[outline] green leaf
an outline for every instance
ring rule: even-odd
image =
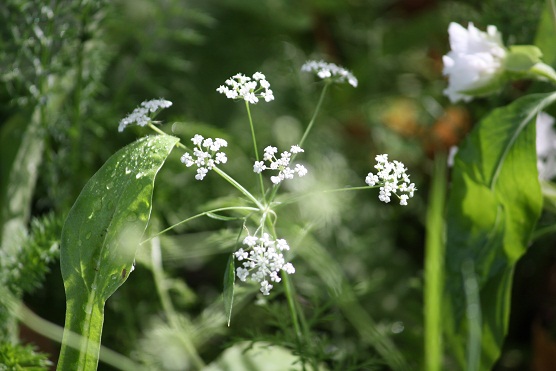
[[[556,0],[546,0],[546,7],[541,16],[541,18],[535,39],[535,45],[540,48],[544,56],[545,63],[554,67],[556,63],[556,43],[554,42],[556,35]]]
[[[469,262],[473,262],[474,272],[465,271],[466,277],[476,277],[479,286],[480,312],[482,323],[480,342],[481,352],[480,369],[489,370],[500,354],[500,349],[507,330],[512,278],[515,264],[524,253],[541,212],[542,198],[536,164],[536,152],[535,119],[539,111],[556,99],[556,93],[532,95],[520,98],[508,106],[494,110],[490,115],[481,121],[467,139],[456,157],[452,177],[452,186],[447,205],[447,233],[445,305],[443,309],[446,322],[445,326],[452,349],[463,369],[466,362],[466,341],[469,331],[464,291],[465,283],[463,267]]]
[[[57,370],[96,370],[103,322],[105,301],[124,283],[132,269],[135,253],[150,218],[151,202],[155,176],[178,140],[173,136],[162,135],[143,138],[125,147],[109,158],[99,171],[88,181],[69,213],[62,232],[60,261],[67,301],[66,320],[63,345]],[[83,337],[75,336],[76,332]]]
[[[223,301],[226,315],[227,319],[227,325],[230,326],[232,310],[233,306],[233,301],[235,278],[235,269],[234,256],[235,255],[231,254],[229,259],[227,265],[224,276],[223,291]]]

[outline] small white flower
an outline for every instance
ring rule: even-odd
[[[269,84],[264,74],[257,72],[251,78],[239,73],[225,81],[225,85],[221,85],[215,90],[218,92],[226,95],[227,98],[232,99],[242,99],[249,103],[254,104],[258,103],[260,97],[267,102],[274,100],[274,96]]]
[[[315,73],[319,78],[324,79],[328,79],[336,83],[342,83],[346,82],[353,86],[357,88],[358,82],[354,75],[350,72],[342,67],[332,63],[327,63],[323,61],[318,61],[310,60],[305,63],[301,68],[302,71]]]
[[[449,87],[443,91],[452,102],[463,101],[467,102],[472,100],[473,96],[465,92],[482,89],[488,91],[491,84],[494,89],[503,71],[503,66],[507,51],[503,44],[501,35],[495,26],[487,26],[487,32],[483,32],[474,27],[473,23],[469,23],[467,29],[457,23],[451,22],[448,29],[450,40],[451,51],[443,57],[444,68],[442,73],[449,77]]]
[[[132,113],[128,115],[121,120],[119,124],[118,131],[121,132],[128,126],[135,123],[139,126],[146,126],[160,109],[167,108],[171,106],[172,102],[162,99],[156,99],[152,100],[141,102],[141,106],[136,108]]]
[[[260,283],[262,295],[269,295],[270,291],[273,287],[269,282],[281,282],[279,272],[283,271],[289,274],[295,273],[295,269],[291,263],[286,263],[282,251],[290,250],[286,240],[282,239],[275,240],[267,233],[263,233],[260,237],[252,236],[247,236],[243,241],[243,245],[247,246],[245,251],[242,247],[233,254],[242,263],[242,267],[236,268],[236,274],[241,281],[245,281],[249,278],[253,281]]]
[[[300,153],[305,151],[300,147],[298,146],[300,145],[294,145],[292,146],[291,147],[290,152],[294,154]]]
[[[205,138],[197,133],[191,140],[196,146],[193,150],[193,156],[189,153],[183,154],[180,160],[188,167],[195,165],[198,167],[195,179],[200,180],[204,179],[204,178],[210,169],[211,171],[216,164],[225,164],[227,161],[227,155],[223,152],[217,152],[223,147],[227,147],[227,143],[224,139],[218,138]]]
[[[267,168],[263,161],[255,161],[253,168],[253,171],[256,173],[260,173]]]
[[[388,204],[391,200],[391,193],[395,194],[400,200],[400,205],[407,205],[407,200],[413,197],[416,190],[415,184],[411,183],[404,164],[397,161],[389,162],[387,154],[375,156],[377,163],[374,167],[378,170],[377,174],[369,173],[365,179],[365,183],[371,186],[379,186],[379,200]]]
[[[301,177],[305,176],[308,171],[303,165],[297,164],[293,170],[290,165],[293,153],[294,155],[305,151],[297,145],[293,145],[290,150],[292,152],[285,151],[280,154],[280,158],[275,158],[278,151],[277,147],[267,146],[264,150],[263,161],[257,161],[254,163],[253,170],[256,173],[260,173],[265,170],[277,170],[278,174],[270,177],[271,182],[274,184],[278,184],[287,179],[293,179],[295,174]],[[265,165],[265,161],[269,163]]]

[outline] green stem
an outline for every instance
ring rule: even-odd
[[[258,211],[261,209],[249,207],[222,207],[224,208],[219,208],[207,211],[193,216],[183,220],[159,232],[145,240],[140,243],[141,244],[148,242],[157,237],[180,225],[200,217],[208,215],[219,211],[240,210],[254,211]]]
[[[257,162],[260,161],[256,139],[255,130],[254,132],[254,127],[250,110],[249,102],[245,101],[245,104],[248,116],[250,127],[252,138],[254,148],[255,156]],[[263,200],[265,200],[265,193],[263,180],[262,175],[260,172],[258,175],[259,179],[259,183]]]
[[[325,83],[324,87],[319,98],[319,100],[316,107],[312,117],[300,141],[298,145],[303,148],[303,145],[316,120],[316,118],[320,110],[330,83]]]
[[[550,66],[544,63],[536,63],[530,70],[533,74],[547,79],[554,84],[556,84],[556,71]]]
[[[427,211],[426,223],[425,278],[424,302],[425,340],[424,344],[425,366],[425,371],[439,371],[442,367],[442,299],[444,276],[445,245],[444,240],[444,208],[446,189],[446,155],[438,154],[435,159],[435,168],[432,185],[429,195],[430,205]]]
[[[152,270],[156,288],[161,300],[162,306],[170,323],[174,329],[178,329],[182,327],[180,321],[171,301],[171,299],[166,288],[162,263],[160,247],[160,241],[157,237],[151,240],[151,252]],[[202,359],[199,355],[192,341],[185,332],[180,331],[180,337],[184,347],[196,369],[201,370],[206,366]]]
[[[262,204],[248,191],[230,176],[220,169],[214,165],[213,170],[227,181],[242,193],[250,200],[262,211],[266,209],[266,207]]]
[[[299,147],[303,148],[303,145],[306,139],[314,124],[319,113],[327,91],[330,84],[329,82],[325,83],[325,84],[318,101],[317,105],[310,121],[299,143],[298,142]],[[268,199],[270,203],[273,201],[281,185],[282,184],[278,184],[273,187],[270,195]],[[290,161],[293,162],[298,154],[293,154]],[[262,174],[261,177],[262,180]]]

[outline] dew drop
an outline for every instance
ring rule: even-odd
[[[145,175],[141,172],[140,172],[136,174],[136,179],[138,179],[144,176]]]
[[[125,172],[126,174],[130,174],[131,172],[131,170],[130,169],[126,167]]]
[[[85,236],[86,239],[89,240],[92,234],[91,232],[88,232]]]
[[[130,212],[127,216],[127,221],[132,222],[137,220],[138,218],[136,213],[134,212]]]

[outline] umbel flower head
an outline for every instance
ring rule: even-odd
[[[257,71],[252,78],[239,73],[225,81],[225,85],[222,85],[216,89],[218,93],[225,94],[228,99],[242,99],[252,104],[256,104],[259,100],[261,98],[268,102],[275,100],[269,83],[266,79],[265,75]]]
[[[162,109],[170,107],[172,104],[172,102],[164,99],[155,99],[151,100],[142,102],[140,106],[133,110],[133,112],[125,117],[120,121],[118,131],[121,132],[129,125],[134,124],[134,123],[140,126],[146,126],[158,112]]]
[[[290,166],[291,159],[293,154],[304,152],[304,150],[297,145],[291,146],[290,151],[285,151],[281,153],[280,158],[275,157],[278,151],[276,147],[268,146],[264,149],[263,161],[255,161],[253,168],[254,173],[260,173],[265,170],[277,170],[278,174],[270,178],[273,184],[278,184],[286,179],[293,179],[295,174],[301,177],[305,176],[308,171],[303,165],[297,163],[293,170]]]
[[[196,148],[193,149],[193,156],[186,152],[181,158],[181,162],[185,164],[188,167],[195,165],[197,166],[197,173],[194,177],[198,180],[201,180],[205,177],[209,170],[213,169],[214,165],[219,164],[223,164],[227,162],[227,155],[223,152],[219,152],[221,147],[227,147],[227,143],[224,139],[218,138],[213,139],[209,138],[204,139],[202,135],[197,134],[190,140],[195,144]]]
[[[268,295],[273,286],[270,282],[280,282],[279,272],[282,270],[289,274],[295,273],[295,268],[291,263],[286,262],[282,252],[290,249],[285,239],[279,239],[273,240],[267,233],[263,233],[261,237],[251,236],[246,236],[242,244],[246,246],[245,250],[241,248],[233,254],[238,260],[243,262],[243,266],[236,269],[237,277],[244,282],[249,278],[253,281],[260,283],[260,290],[263,295]]]
[[[315,73],[318,77],[324,80],[328,80],[337,83],[343,83],[347,82],[354,87],[357,87],[358,81],[353,74],[344,68],[332,63],[328,63],[323,61],[308,60],[301,68],[302,71]]]
[[[366,177],[365,182],[370,186],[380,185],[379,200],[389,204],[392,193],[400,199],[400,205],[407,205],[407,200],[413,197],[416,190],[415,184],[410,182],[409,175],[406,173],[407,169],[404,164],[398,161],[389,162],[387,153],[375,157],[377,164],[374,166],[378,171],[376,175],[371,172]]]
[[[449,77],[449,87],[443,91],[453,103],[462,100],[467,102],[473,99],[473,96],[484,95],[495,91],[500,85],[502,75],[504,71],[504,62],[507,55],[507,51],[503,44],[501,35],[495,26],[488,26],[486,32],[480,31],[470,22],[467,29],[460,25],[452,22],[448,28],[451,50],[448,54],[443,56],[444,69],[443,74]]]

